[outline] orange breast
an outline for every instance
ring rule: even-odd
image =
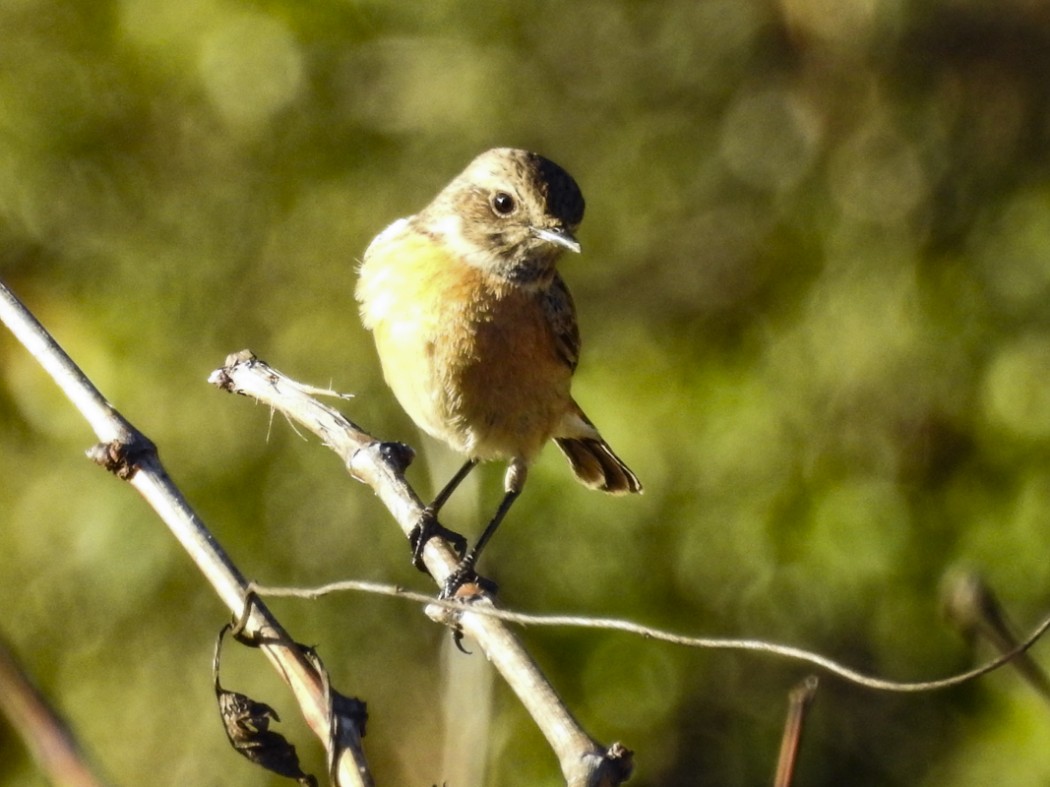
[[[535,456],[549,438],[570,405],[569,389],[571,370],[556,354],[553,334],[534,292],[504,285],[493,287],[489,281],[474,313],[467,315],[468,332],[472,338],[464,347],[466,351],[461,358],[447,360],[447,372],[456,377],[461,394],[461,412],[473,434],[478,455],[519,456],[528,460]]]
[[[364,321],[374,332],[386,380],[408,414],[422,428],[465,454],[481,459],[519,457],[529,460],[539,452],[571,405],[569,392],[571,369],[557,356],[553,333],[535,292],[512,284],[448,255],[443,247],[416,233],[403,233],[369,250],[362,267],[358,290]]]

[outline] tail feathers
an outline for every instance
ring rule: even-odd
[[[613,494],[642,493],[642,485],[635,475],[616,455],[605,441],[600,438],[591,438],[556,438],[555,441],[567,458],[577,478],[586,486]]]

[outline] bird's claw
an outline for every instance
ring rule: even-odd
[[[468,557],[461,561],[459,565],[444,581],[439,597],[443,600],[468,600],[473,597],[484,594],[495,595],[498,590],[498,584],[492,580],[477,574],[474,568],[474,561]]]
[[[491,579],[478,575],[474,568],[474,562],[469,555],[462,560],[458,567],[448,576],[442,586],[439,599],[446,600],[470,601],[485,594],[492,596],[498,591],[498,585]],[[463,645],[464,631],[457,621],[452,626],[452,632],[454,643],[458,650],[467,655],[471,653]]]
[[[427,543],[431,538],[438,537],[448,542],[462,559],[466,554],[467,548],[467,541],[465,537],[458,533],[442,526],[431,508],[427,507],[423,511],[418,522],[413,528],[409,535],[410,544],[412,548],[412,563],[419,570],[425,573],[429,573],[423,561],[423,551]]]

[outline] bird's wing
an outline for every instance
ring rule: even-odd
[[[580,338],[573,299],[561,276],[556,273],[550,286],[540,297],[546,318],[555,338],[556,349],[559,357],[574,371],[578,363],[580,348]]]

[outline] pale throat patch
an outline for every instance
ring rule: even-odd
[[[467,238],[463,230],[463,217],[455,213],[450,213],[437,220],[428,224],[426,229],[442,238],[453,255],[462,259],[475,267],[490,270],[499,262],[493,252]]]

